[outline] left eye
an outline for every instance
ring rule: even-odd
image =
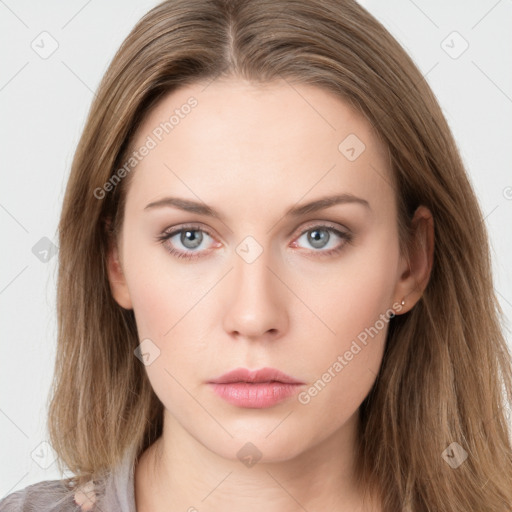
[[[297,241],[304,237],[309,245],[317,249],[324,249],[321,251],[312,251],[315,252],[321,252],[324,254],[331,254],[339,251],[344,247],[345,243],[351,242],[352,236],[350,233],[341,231],[331,226],[319,225],[318,226],[310,227],[301,234]],[[344,240],[341,244],[335,240],[336,238]],[[334,240],[332,238],[331,232],[334,234]],[[334,242],[329,247],[329,242]],[[293,245],[296,246],[297,242],[294,242]]]

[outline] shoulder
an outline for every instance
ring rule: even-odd
[[[0,512],[84,512],[93,510],[96,496],[92,481],[77,489],[72,485],[72,479],[63,479],[61,480],[49,480],[36,483],[14,492],[6,496],[0,500]]]

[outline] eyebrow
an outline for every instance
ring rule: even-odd
[[[339,204],[359,204],[370,210],[371,208],[368,201],[348,193],[326,196],[304,204],[288,209],[284,216],[287,217],[296,217],[327,208]],[[175,197],[165,197],[165,198],[149,203],[143,210],[149,210],[160,207],[174,207],[188,212],[206,216],[216,217],[223,220],[223,216],[213,208],[203,203],[187,199]]]

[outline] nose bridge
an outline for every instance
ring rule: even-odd
[[[255,337],[264,335],[268,331],[276,332],[284,329],[287,319],[286,309],[283,299],[282,290],[278,290],[280,283],[269,268],[276,266],[272,260],[272,251],[267,245],[263,246],[255,237],[247,236],[236,248],[236,253],[234,257],[234,269],[227,312],[225,318],[225,328],[229,331],[245,336]]]
[[[235,268],[235,277],[237,290],[244,294],[252,289],[254,294],[269,293],[268,287],[272,285],[269,279],[269,274],[272,275],[268,268],[272,265],[271,258],[271,252],[268,246],[264,247],[252,237],[247,237],[239,245],[236,249]]]

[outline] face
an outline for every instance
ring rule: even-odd
[[[365,119],[337,97],[317,87],[279,82],[258,86],[234,79],[187,86],[168,95],[150,114],[139,129],[133,146],[139,155],[127,195],[122,233],[112,260],[119,258],[122,274],[109,273],[114,296],[121,306],[134,310],[147,374],[168,418],[210,450],[231,460],[245,443],[252,442],[267,460],[285,460],[305,451],[343,429],[356,417],[360,404],[369,393],[381,363],[390,316],[404,295],[403,262],[399,252],[395,197],[384,148]],[[211,381],[236,368],[275,368],[301,384],[264,384],[212,385]]]

